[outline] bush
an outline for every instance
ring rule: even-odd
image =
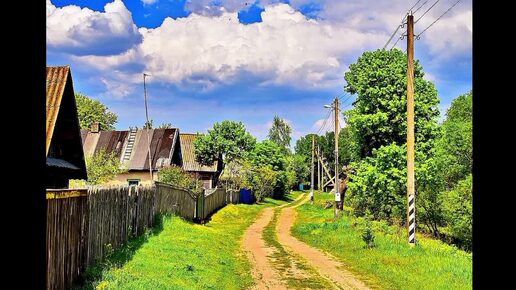
[[[188,189],[196,193],[200,193],[203,189],[203,185],[202,181],[197,180],[190,175],[181,168],[177,166],[173,165],[174,166],[165,167],[159,171],[159,176],[158,180],[161,182]]]
[[[122,165],[119,159],[114,152],[108,153],[104,150],[101,150],[92,156],[86,157],[86,164],[88,179],[87,183],[93,185],[102,184],[107,182],[114,178],[116,175],[125,171],[122,167]]]
[[[472,244],[472,174],[459,182],[456,187],[452,190],[445,192],[443,196],[443,206],[445,218],[450,234],[459,247],[470,251]]]
[[[374,232],[371,226],[371,224],[369,220],[368,222],[367,222],[362,234],[362,238],[365,243],[365,248],[371,248],[376,247],[375,238]]]

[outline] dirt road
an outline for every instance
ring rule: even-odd
[[[292,236],[290,230],[295,221],[297,213],[294,208],[308,201],[308,194],[302,194],[296,201],[277,207],[264,209],[262,215],[249,228],[244,236],[243,246],[253,266],[253,273],[256,283],[255,289],[308,289],[321,288],[326,289],[330,288],[337,289],[369,289],[365,284],[348,271],[344,267],[336,258],[304,243]],[[264,235],[264,231],[272,221],[274,228],[274,235]]]

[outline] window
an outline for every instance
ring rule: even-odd
[[[138,186],[140,183],[140,179],[127,179],[128,183],[129,186],[133,186],[131,185]]]

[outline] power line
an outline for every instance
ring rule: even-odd
[[[418,12],[416,11],[418,11],[430,0],[426,0],[423,4],[422,2],[422,5],[418,7],[415,11],[411,12],[414,14]]]
[[[413,23],[415,24],[429,12],[440,0],[438,0],[424,12],[423,15],[422,15]]]
[[[316,134],[319,135],[319,134],[323,128],[324,128],[326,124],[330,114],[331,114],[331,111],[329,111],[326,116],[321,127],[319,129]]]
[[[390,37],[386,43],[383,47],[384,50],[389,44],[392,40],[393,38],[396,34],[398,30],[404,26],[405,22],[406,19],[409,13],[421,0],[419,0],[410,8],[409,8],[407,12],[401,21],[401,24],[397,26],[395,30]],[[428,0],[422,5],[422,6],[418,8],[418,9],[422,7]]]
[[[448,12],[461,1],[459,0],[456,2],[442,14],[433,22],[420,33],[416,36],[416,39],[419,39],[422,34],[434,24],[443,16]]]
[[[394,44],[391,48],[392,49],[394,48],[399,41],[400,40],[404,38],[405,35],[406,37],[406,32],[405,30],[399,38],[398,36],[398,38]]]

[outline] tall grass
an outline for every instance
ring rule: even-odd
[[[418,243],[414,248],[408,245],[407,240],[406,229],[388,225],[384,222],[370,222],[375,238],[375,247],[367,248],[362,236],[368,222],[364,219],[351,216],[348,209],[338,221],[333,221],[333,208],[324,210],[323,205],[328,200],[333,200],[333,195],[318,192],[315,197],[315,205],[305,204],[297,208],[298,218],[292,230],[293,235],[312,246],[322,249],[334,255],[346,265],[348,269],[355,273],[374,288],[389,289],[472,289],[472,254],[463,251],[439,241],[417,235]]]

